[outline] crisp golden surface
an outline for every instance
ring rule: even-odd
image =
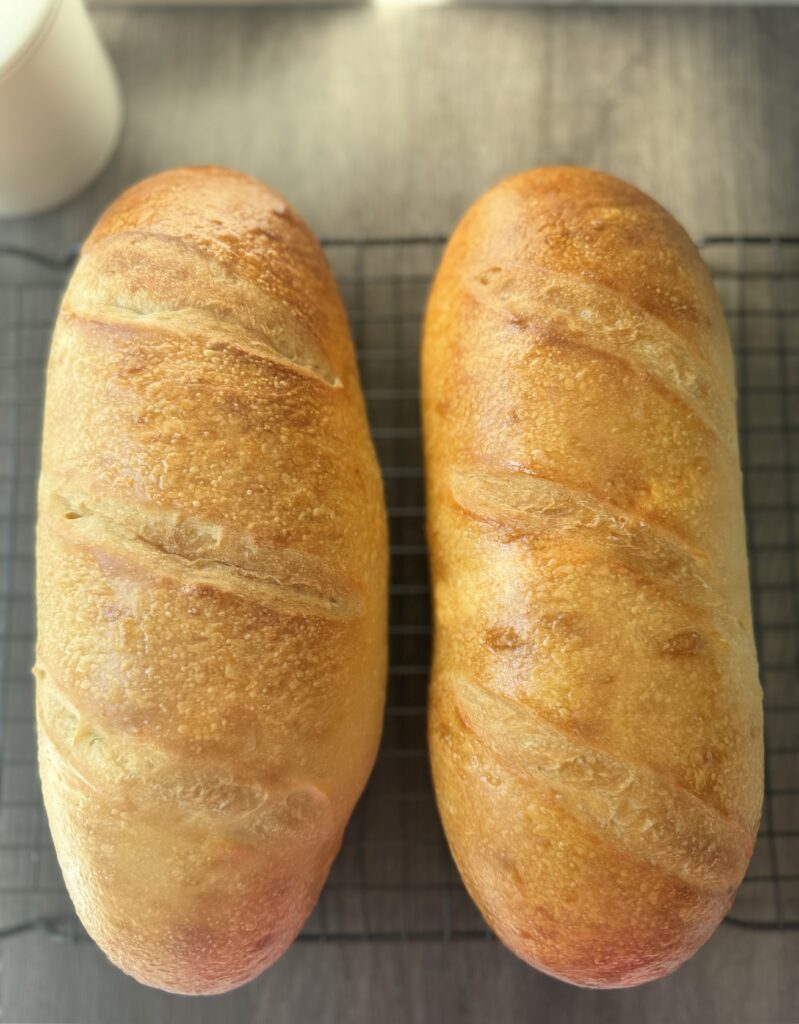
[[[664,210],[632,187],[605,175],[575,168],[550,168],[511,177],[484,195],[468,212],[448,246],[429,302],[423,349],[423,400],[436,632],[429,740],[438,802],[454,858],[474,899],[502,940],[523,959],[563,979],[590,986],[630,986],[671,972],[709,937],[728,908],[751,855],[762,799],[762,711],[750,611],[730,344],[711,280],[691,241]]]
[[[87,929],[115,963],[145,983],[180,992],[214,993],[242,984],[276,959],[294,938],[317,899],[351,811],[373,764],[381,728],[386,656],[387,537],[380,476],[370,440],[346,318],[329,268],[313,235],[285,202],[251,178],[215,167],[169,171],[132,187],[105,214],[86,243],[57,320],[48,372],[38,534],[37,579],[39,630],[36,672],[41,774],[49,821],[69,891]]]

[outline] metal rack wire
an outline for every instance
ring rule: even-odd
[[[441,239],[332,240],[325,246],[350,313],[375,441],[383,469],[390,516],[392,566],[389,688],[383,742],[375,771],[351,824],[325,890],[301,937],[305,941],[482,938],[490,934],[462,886],[446,848],[434,804],[425,746],[425,704],[430,646],[430,616],[424,526],[424,498],[419,419],[417,355],[424,302],[443,244]],[[767,793],[762,829],[750,871],[728,921],[754,928],[799,928],[799,356],[799,239],[716,237],[700,243],[725,305],[737,361],[754,609],[766,703]],[[34,928],[67,941],[85,937],[71,910],[52,849],[39,795],[33,727],[33,527],[44,366],[57,305],[70,262],[0,252],[0,273],[13,264],[14,283],[0,284],[0,671],[0,938]]]

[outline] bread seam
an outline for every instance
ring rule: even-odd
[[[223,325],[260,339],[278,357],[332,387],[341,387],[341,382],[330,365],[313,330],[297,312],[264,290],[253,287],[253,291],[258,291],[260,304],[267,301],[274,311],[284,316],[289,315],[294,326],[307,337],[315,349],[316,365],[297,361],[274,344],[273,336],[242,320],[223,316],[217,311],[209,308],[185,305],[172,308],[158,308],[144,311],[118,302],[111,304],[93,300],[90,308],[97,313],[120,324],[127,322],[122,318],[112,316],[117,310],[167,328],[184,314],[207,319],[212,324]],[[137,229],[130,229],[105,236],[88,250],[84,258],[89,267],[94,258],[101,259],[104,248],[125,237],[135,237],[143,240],[154,239],[187,251],[228,280],[239,281],[225,264],[187,238],[173,234]],[[61,313],[82,318],[80,301],[74,301],[81,296],[81,289],[71,286],[65,296]],[[181,326],[178,320],[176,331]]]
[[[58,761],[83,785],[105,800],[119,799],[125,781],[136,784],[125,789],[123,804],[139,809],[150,806],[155,802],[170,804],[176,812],[200,821],[209,829],[224,825],[231,838],[243,839],[245,834],[248,842],[258,842],[264,833],[256,828],[258,812],[269,809],[270,786],[256,781],[240,782],[224,778],[224,762],[209,761],[206,754],[203,758],[201,771],[196,760],[191,763],[192,786],[187,789],[179,784],[181,779],[169,771],[170,752],[143,739],[140,734],[115,734],[93,725],[82,734],[80,724],[85,715],[50,673],[37,664],[36,670],[41,686],[46,672],[47,697],[40,694],[37,711],[37,723]],[[69,751],[55,739],[48,714],[53,700],[76,719],[76,731]],[[141,755],[135,764],[126,764],[111,755],[114,749],[121,749],[120,739],[135,744]],[[75,757],[87,743],[93,752],[96,747],[101,751],[100,763],[117,772],[117,776],[98,774],[98,758]],[[314,803],[331,805],[330,797],[318,786],[283,785],[272,792],[290,792],[295,789],[311,790],[322,798]],[[237,812],[227,809],[237,796],[246,802],[257,792],[258,798],[254,805]],[[213,805],[208,798],[216,790],[217,797],[226,796],[226,801]],[[131,799],[131,790],[137,794],[137,799]]]
[[[299,607],[330,618],[355,619],[363,614],[362,601],[356,592],[324,590],[305,583],[293,583],[272,574],[261,573],[243,564],[222,558],[214,559],[201,556],[193,558],[165,545],[146,538],[130,526],[74,496],[68,498],[55,489],[40,503],[44,509],[48,501],[54,506],[55,515],[70,521],[92,520],[100,526],[100,538],[84,528],[55,531],[62,540],[90,548],[100,547],[103,532],[121,545],[129,556],[136,551],[155,554],[164,567],[182,568],[184,572],[174,574],[184,579],[187,575],[200,584],[206,583],[238,596],[261,600],[265,596],[281,598]],[[148,512],[148,519],[152,520],[152,514]]]
[[[625,367],[635,376],[646,381],[659,393],[684,406],[703,428],[717,440],[721,448],[730,459],[739,458],[732,426],[729,433],[722,433],[721,428],[700,411],[698,403],[687,391],[672,380],[667,381],[646,366],[619,354],[578,339],[559,334],[555,342],[551,342],[544,338],[539,339],[537,335],[541,327],[555,326],[555,321],[539,318],[537,324],[526,319],[521,323],[513,320],[513,326],[520,331],[532,335],[539,347],[549,350],[560,348],[569,349],[590,353],[599,359]]]
[[[718,632],[724,642],[730,642],[724,630],[749,638],[748,627],[736,611],[726,611],[733,599],[720,581],[708,572],[708,560],[677,534],[638,513],[604,503],[590,489],[581,489],[528,469],[492,474],[490,478],[476,471],[469,472],[455,465],[450,472],[449,493],[458,510],[472,520],[488,526],[498,534],[520,538],[560,540],[574,538],[580,543],[582,534],[593,527],[580,522],[566,524],[536,523],[535,516],[542,516],[541,510],[521,508],[517,505],[503,505],[491,500],[493,488],[505,481],[524,483],[534,480],[545,482],[573,499],[571,508],[579,509],[580,502],[573,497],[587,494],[591,500],[583,503],[608,524],[609,534],[625,539],[626,544],[617,546],[603,538],[600,544],[601,556],[588,556],[588,560],[615,566],[620,572],[637,579],[657,592],[678,600],[681,604],[694,608],[699,615],[709,612],[712,617],[712,628]],[[481,505],[469,501],[469,496],[452,483],[453,478],[474,479],[485,502]],[[656,566],[657,542],[673,553],[681,573],[672,583],[670,577],[676,576],[674,567]],[[624,561],[620,556],[626,550],[651,559],[651,563],[637,566]],[[503,523],[502,515],[507,509],[520,517],[521,522]],[[621,524],[611,510],[616,508],[625,521]],[[685,590],[692,583],[695,589]]]
[[[620,531],[629,529],[631,520],[661,539],[668,545],[687,556],[698,565],[708,561],[685,537],[636,510],[613,504],[602,499],[595,491],[584,485],[579,487],[572,483],[567,483],[539,470],[513,464],[499,472],[495,471],[489,476],[478,471],[470,472],[455,465],[451,471],[452,476],[469,477],[485,485],[499,481],[523,482],[527,479],[546,482],[571,497],[573,507],[578,508],[585,496],[591,500],[582,502],[604,520],[609,521],[616,518],[610,510],[616,510],[627,522],[618,524]],[[458,506],[471,516],[482,518],[480,511],[462,501],[450,483],[449,489]],[[534,515],[537,511],[516,506],[510,506],[521,515]],[[484,492],[486,509],[491,509],[490,492],[486,486]]]
[[[546,288],[554,283],[561,284],[573,292],[576,288],[584,292],[595,292],[600,296],[618,304],[625,310],[629,310],[657,326],[670,341],[669,347],[679,352],[685,351],[685,340],[660,315],[636,302],[630,295],[626,295],[593,277],[588,284],[585,277],[561,269],[557,271],[549,269],[544,273],[537,274],[533,267],[511,262],[509,266],[520,273],[524,279],[515,295],[522,297],[531,284],[543,284]],[[704,355],[699,348],[691,346],[690,358],[701,366],[719,389],[722,397],[726,386],[718,365]],[[497,300],[488,285],[479,282],[489,297],[489,301],[469,282],[464,287],[480,305],[486,305],[495,310],[514,315],[503,300]],[[523,302],[519,311],[524,315],[528,310],[552,308],[548,303],[535,303],[527,305]]]
[[[128,306],[110,306],[94,303],[91,315],[82,312],[80,306],[71,306],[61,311],[63,321],[89,325],[102,329],[113,327],[129,327],[138,331],[153,329],[185,342],[187,337],[196,341],[204,351],[226,349],[239,352],[266,365],[277,365],[296,372],[333,390],[343,389],[343,383],[320,358],[319,362],[325,366],[323,370],[297,360],[280,351],[266,334],[232,320],[219,317],[212,312],[185,307],[174,310],[143,313]],[[239,334],[244,334],[260,340],[263,344],[244,344],[225,337],[212,337],[214,325],[234,329]],[[204,326],[210,327],[208,333],[197,329]],[[180,323],[184,315],[190,322],[186,324]],[[198,325],[196,320],[205,321]],[[126,313],[128,317],[117,314]]]
[[[463,677],[450,683],[461,720],[481,743],[518,778],[531,778],[553,792],[567,792],[572,799],[567,809],[608,841],[611,833],[618,848],[643,863],[652,863],[683,881],[707,891],[723,893],[739,885],[751,852],[751,838],[744,824],[725,814],[679,783],[649,766],[620,760],[601,750],[590,746],[547,720],[535,718],[529,710],[513,698],[487,689]],[[650,790],[641,803],[649,807],[658,805],[650,797],[655,790],[665,803],[664,794],[671,795],[671,813],[660,820],[665,827],[689,823],[684,829],[685,837],[700,839],[699,829],[692,833],[691,807],[702,817],[723,827],[710,830],[719,841],[699,850],[691,864],[690,850],[680,846],[669,845],[668,831],[663,837],[652,831],[659,822],[653,821],[646,831],[655,837],[636,844],[634,826],[629,820],[616,827],[619,808],[613,806],[613,796],[634,798],[640,786]],[[529,741],[547,743],[547,734],[569,748],[569,758],[563,763],[578,770],[572,780],[558,777],[556,768],[548,773],[521,745],[518,757],[508,757],[507,751],[518,747],[507,742],[511,733],[517,741],[521,734]],[[499,744],[490,729],[482,729],[475,719],[475,703],[468,694],[478,694],[484,711],[486,704],[498,712],[496,726],[501,732],[504,742]],[[591,776],[594,767],[607,772],[627,774],[628,778],[616,795],[608,791]],[[596,800],[597,795],[607,797],[610,816],[604,818],[587,806],[587,801]]]

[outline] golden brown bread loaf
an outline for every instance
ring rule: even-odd
[[[472,896],[497,934],[517,955],[550,974],[586,986],[630,986],[671,972],[708,938],[729,906],[749,860],[760,815],[762,788],[762,711],[750,611],[730,343],[710,277],[689,238],[662,208],[632,187],[598,172],[552,167],[512,177],[488,192],[467,213],[447,248],[429,302],[423,348],[423,396],[435,625],[429,737],[438,803],[454,857]]]
[[[381,482],[368,430],[345,313],[321,249],[303,222],[283,200],[253,179],[217,167],[162,173],[130,189],[105,213],[86,243],[57,320],[48,373],[39,514],[37,698],[41,775],[50,826],[69,890],[85,927],[114,962],[144,983],[183,993],[222,992],[251,978],[285,951],[315,904],[348,818],[372,766],[381,730],[386,654],[387,537]]]

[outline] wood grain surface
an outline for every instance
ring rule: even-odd
[[[121,149],[99,180],[71,205],[42,217],[0,223],[0,241],[61,253],[83,238],[105,204],[136,178],[179,163],[223,162],[250,171],[286,194],[320,235],[402,235],[447,233],[473,197],[504,174],[540,163],[582,162],[627,178],[665,204],[692,233],[799,232],[799,193],[796,186],[799,12],[740,9],[350,9],[346,10],[102,10],[95,16],[120,72],[128,108]],[[193,1002],[144,989],[118,972],[91,946],[68,947],[31,934],[2,945],[1,1019],[22,1022],[236,1022],[391,1024],[548,1022],[788,1024],[799,1020],[799,934],[746,933],[724,925],[706,948],[673,978],[631,992],[597,993],[569,988],[527,968],[495,943],[299,945],[255,984],[228,996]]]
[[[691,234],[799,230],[799,193],[795,186],[798,135],[799,15],[793,10],[513,9],[356,9],[287,11],[250,8],[235,10],[173,10],[99,11],[94,15],[117,63],[128,107],[120,151],[95,185],[64,209],[29,220],[0,223],[0,238],[59,250],[83,238],[106,203],[139,177],[181,163],[225,162],[256,175],[287,195],[320,235],[446,233],[478,193],[506,174],[542,163],[583,163],[626,178],[667,206]]]

